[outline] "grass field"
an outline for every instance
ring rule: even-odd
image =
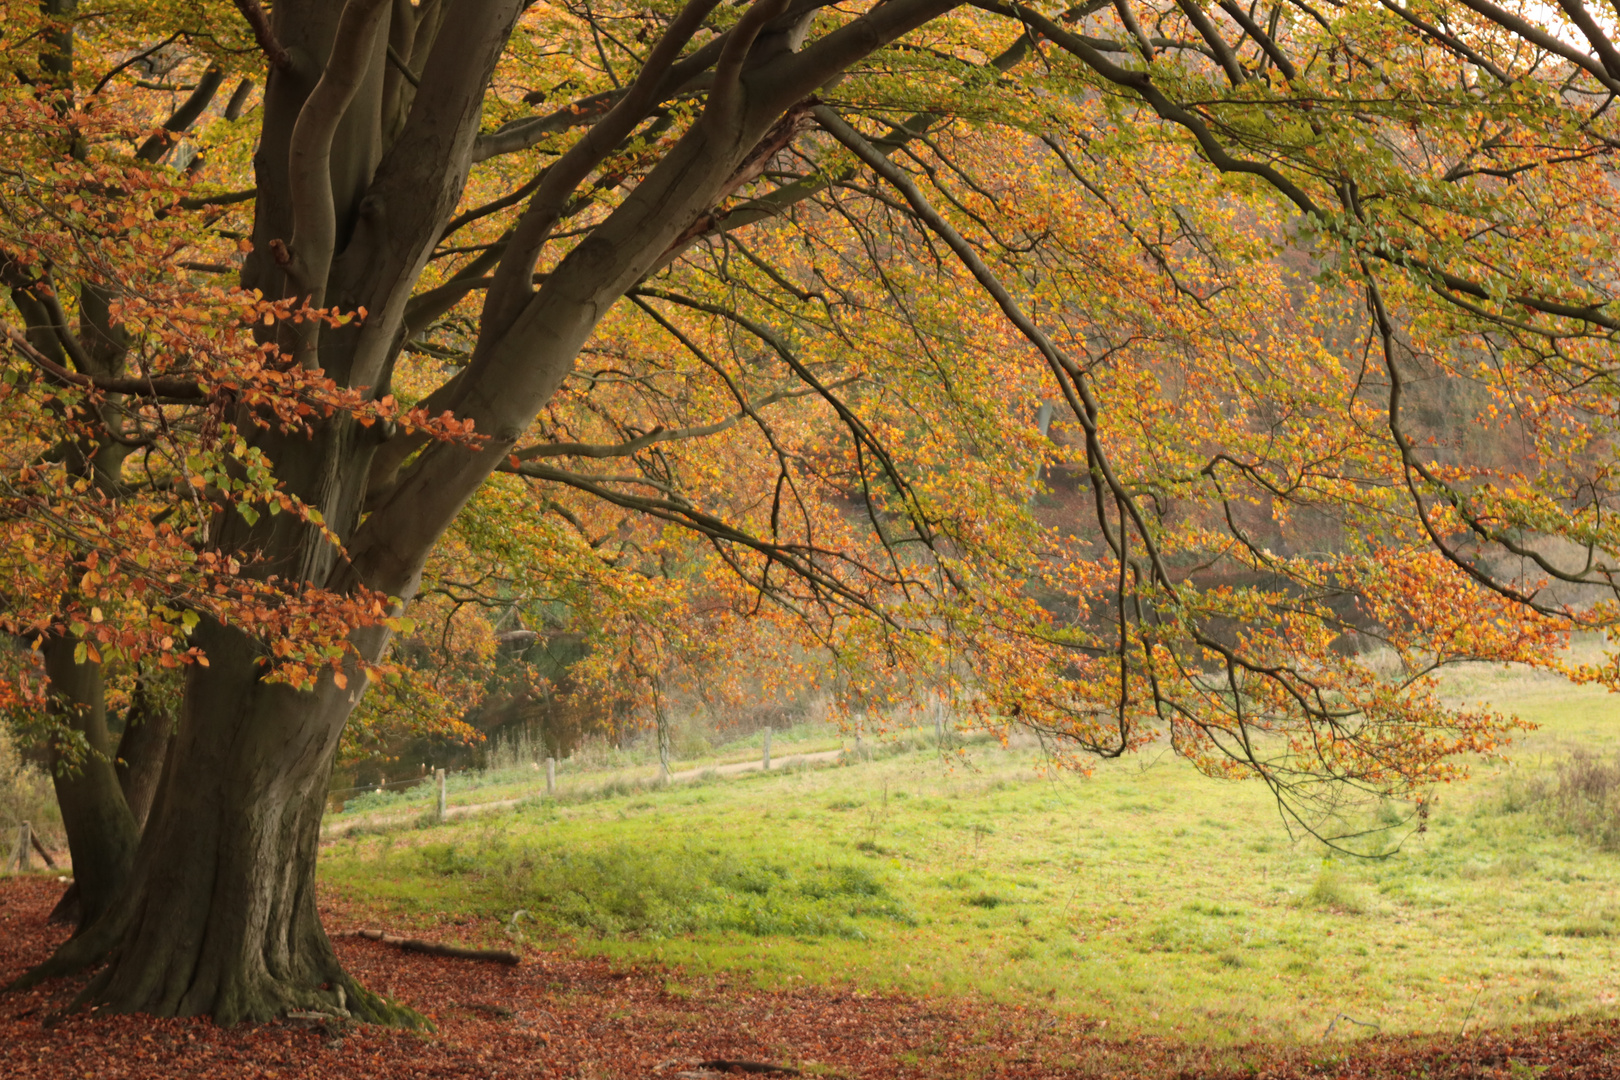
[[[1441,1031],[1614,1011],[1620,998],[1620,856],[1560,830],[1514,793],[1577,747],[1612,755],[1620,744],[1620,699],[1514,673],[1485,671],[1455,682],[1457,694],[1486,698],[1542,726],[1519,741],[1513,766],[1481,764],[1473,781],[1441,790],[1428,829],[1382,860],[1330,859],[1316,840],[1291,840],[1265,790],[1256,784],[1209,781],[1163,752],[1099,766],[1091,777],[1040,775],[1037,751],[972,743],[961,760],[914,740],[867,761],[563,802],[538,801],[478,820],[343,839],[322,854],[325,886],[414,917],[445,911],[509,924],[529,941],[702,971],[745,971],[765,986],[804,981],[1032,1004],[1092,1018],[1111,1033],[1150,1032],[1223,1045],[1259,1039],[1301,1040],[1372,1032]]]

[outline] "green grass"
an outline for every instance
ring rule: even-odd
[[[1620,857],[1555,828],[1511,796],[1516,782],[1580,747],[1611,755],[1620,741],[1620,703],[1603,693],[1485,671],[1454,682],[1458,695],[1486,697],[1544,726],[1521,740],[1513,765],[1479,763],[1474,781],[1440,790],[1427,829],[1381,860],[1329,857],[1317,841],[1290,838],[1263,787],[1208,780],[1163,752],[1100,765],[1091,777],[1041,776],[1035,750],[972,744],[964,763],[921,749],[834,768],[797,770],[569,803],[539,802],[487,819],[338,841],[323,854],[326,886],[413,917],[447,910],[505,922],[524,909],[529,938],[631,961],[682,965],[690,971],[745,971],[766,987],[810,981],[1031,1004],[1108,1020],[1110,1032],[1146,1031],[1224,1045],[1261,1039],[1316,1040],[1340,1011],[1389,1032],[1443,1031],[1614,1011],[1620,987]],[[1401,818],[1403,807],[1381,807],[1386,820]]]

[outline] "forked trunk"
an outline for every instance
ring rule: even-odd
[[[112,911],[31,975],[31,980],[110,959],[86,994],[111,1009],[170,1016],[207,1014],[224,1024],[272,1018],[299,1009],[346,1010],[363,1019],[409,1024],[412,1015],[367,993],[345,975],[318,920],[314,884],[320,821],[337,739],[358,692],[358,672],[344,691],[326,677],[316,691],[304,693],[267,681],[263,649],[236,631],[205,620],[193,637],[209,657],[209,666],[192,668],[171,762],[146,829],[128,887]]]
[[[138,677],[117,752],[115,766],[123,800],[138,836],[145,825],[164,767],[173,732],[173,717],[154,696],[146,679]],[[82,884],[75,878],[47,918],[51,923],[70,924],[82,931],[88,924],[81,901]],[[78,824],[110,816],[121,819],[114,793],[103,785],[97,785],[94,796],[108,804],[95,815],[86,814],[82,807],[73,817]],[[108,899],[97,905],[98,911],[105,910],[128,876],[128,868],[115,878],[104,874],[99,887]],[[103,838],[92,836],[80,842],[80,847],[104,843]],[[82,803],[90,793],[80,790],[74,796]],[[128,862],[132,867],[135,844],[131,839]],[[69,832],[70,848],[74,835]]]
[[[154,801],[173,735],[173,715],[156,696],[145,678],[137,678],[118,750],[116,767],[123,795],[138,832],[143,829]]]
[[[47,673],[51,681],[53,705],[66,725],[82,737],[81,752],[68,757],[58,743],[53,745],[52,775],[73,862],[76,900],[74,920],[81,931],[110,909],[124,888],[134,860],[139,832],[125,799],[115,766],[107,723],[103,675],[100,663],[76,661],[77,641],[69,636],[52,636],[42,646]]]

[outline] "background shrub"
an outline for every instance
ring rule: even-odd
[[[17,825],[26,820],[40,836],[44,846],[58,851],[66,846],[52,783],[44,770],[22,759],[16,747],[12,733],[4,723],[0,723],[0,859],[11,853]]]
[[[1539,814],[1554,830],[1582,837],[1605,851],[1620,851],[1620,755],[1610,761],[1585,749],[1577,749],[1555,765],[1552,772],[1515,781],[1506,785],[1500,798],[1500,809],[1505,813],[1533,812]]]

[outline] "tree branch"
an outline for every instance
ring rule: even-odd
[[[1492,22],[1544,50],[1559,56],[1585,70],[1612,92],[1620,93],[1620,80],[1608,72],[1600,63],[1522,17],[1497,6],[1488,0],[1460,0],[1465,6]]]
[[[894,625],[894,619],[870,598],[815,565],[814,558],[828,556],[851,561],[841,554],[803,545],[778,544],[762,540],[713,515],[697,509],[679,498],[658,498],[628,494],[606,486],[610,478],[597,477],[532,463],[510,464],[501,464],[497,470],[569,486],[609,503],[687,528],[717,542],[734,544],[752,550],[788,570],[817,592],[825,592],[858,609],[874,614],[890,625]]]
[[[124,378],[91,376],[74,372],[52,361],[30,343],[25,336],[8,325],[0,323],[6,337],[16,352],[43,371],[67,384],[100,391],[140,397],[165,398],[180,400],[204,400],[209,396],[194,381],[169,378]]]
[[[745,405],[740,411],[722,420],[706,425],[675,429],[655,428],[646,434],[619,444],[550,443],[537,445],[514,451],[512,456],[520,462],[553,457],[577,457],[597,459],[632,456],[639,451],[655,444],[707,437],[728,430],[744,419],[754,418],[759,410],[781,401],[819,394],[817,388],[806,388],[778,391]],[[858,380],[858,375],[827,384],[828,389],[840,388]]]
[[[299,292],[312,307],[322,307],[336,242],[336,212],[331,177],[331,150],[337,128],[365,76],[383,17],[388,12],[389,0],[348,0],[339,21],[336,36],[325,70],[300,111],[290,139],[288,154],[288,187],[293,215],[288,272]],[[313,366],[318,320],[309,320],[297,348],[298,360],[307,367]]]
[[[291,65],[291,59],[287,51],[276,38],[267,15],[257,0],[235,0],[236,6],[249,24],[257,42],[273,68],[283,70],[288,69]]]
[[[589,174],[639,124],[656,101],[656,92],[681,50],[702,25],[719,0],[688,0],[649,54],[636,79],[607,114],[550,167],[517,226],[487,297],[483,317],[485,332],[496,338],[504,332],[532,295],[530,280],[536,259],[564,209],[570,195]]]
[[[1219,33],[1217,29],[1195,0],[1177,0],[1178,7],[1208,45],[1233,86],[1241,86],[1247,79],[1247,75],[1230,46]]]
[[[726,42],[716,63],[712,89],[704,111],[702,122],[711,126],[728,127],[736,123],[738,114],[739,81],[748,52],[767,24],[787,11],[790,0],[754,0],[728,34]]]
[[[135,156],[137,160],[150,163],[158,162],[174,143],[174,136],[189,129],[213,100],[225,74],[218,64],[212,64],[205,72],[188,98],[178,106],[162,126],[162,130],[146,139],[137,150]]]

